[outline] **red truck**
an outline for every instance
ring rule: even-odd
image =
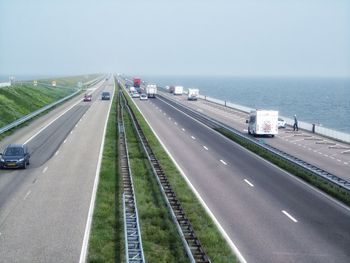
[[[139,88],[141,84],[141,79],[137,77],[136,76],[133,80],[133,85],[135,88]]]

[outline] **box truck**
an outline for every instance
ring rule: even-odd
[[[245,121],[248,123],[248,132],[249,134],[258,135],[269,135],[273,137],[278,134],[278,111],[270,110],[252,110],[249,115],[249,120]]]
[[[188,89],[188,100],[197,100],[199,96],[199,90],[197,89]]]
[[[152,97],[154,98],[156,96],[157,92],[157,85],[153,84],[148,84],[146,87],[146,91],[147,95],[149,98]]]
[[[182,95],[183,91],[183,86],[176,86],[175,85],[173,94],[176,95]]]
[[[133,85],[135,88],[139,88],[141,85],[141,79],[137,77],[136,76],[133,80]]]

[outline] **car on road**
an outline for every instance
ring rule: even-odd
[[[91,102],[92,100],[92,95],[90,94],[85,94],[83,101],[86,102]]]
[[[140,94],[139,93],[135,91],[136,92],[134,92],[131,94],[132,98],[139,98],[140,96]]]
[[[147,94],[143,93],[140,95],[140,100],[148,100],[148,98]]]
[[[103,100],[110,100],[110,92],[105,92],[107,91],[103,92],[102,91],[101,98]]]
[[[278,128],[286,128],[286,121],[284,119],[280,118],[278,118]]]
[[[3,153],[0,153],[0,168],[21,168],[26,169],[27,165],[29,165],[30,153],[29,153],[27,145],[23,144],[9,144],[5,149]]]

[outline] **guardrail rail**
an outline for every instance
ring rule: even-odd
[[[190,221],[187,217],[183,208],[180,202],[177,198],[175,193],[172,188],[163,170],[151,148],[144,134],[142,129],[137,120],[134,113],[131,109],[127,103],[127,101],[123,95],[124,104],[128,111],[135,129],[152,168],[153,173],[156,177],[158,183],[165,200],[181,238],[185,248],[187,254],[191,262],[206,263],[210,263],[210,259],[206,254],[194,230]]]
[[[118,120],[119,142],[119,167],[121,175],[123,179],[123,203],[124,225],[125,243],[125,247],[126,263],[141,263],[145,262],[144,254],[143,251],[141,234],[136,203],[136,198],[134,194],[134,190],[132,176],[129,159],[127,143],[123,117],[123,109],[120,104],[120,100],[119,98],[118,111]]]

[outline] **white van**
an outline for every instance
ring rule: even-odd
[[[278,134],[278,111],[270,110],[252,110],[249,115],[249,120],[245,121],[248,123],[248,132],[249,134],[258,135],[269,135],[273,137]]]

